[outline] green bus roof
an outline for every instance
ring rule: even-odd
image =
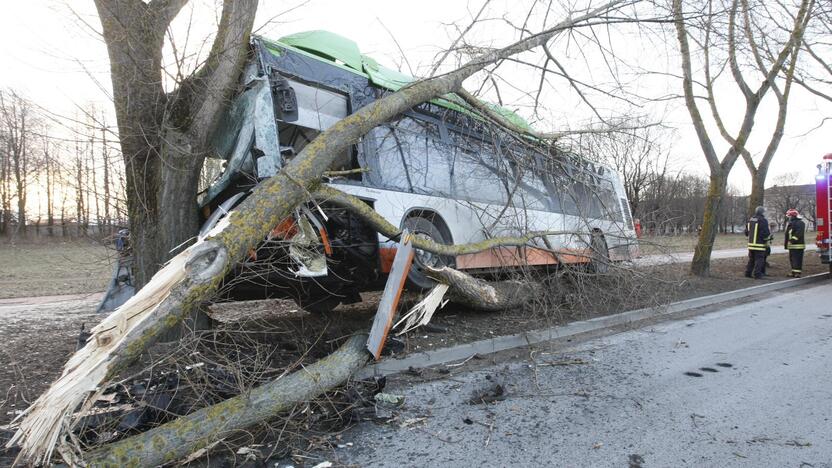
[[[286,47],[317,59],[326,61],[354,73],[367,77],[374,85],[395,91],[417,80],[410,76],[379,64],[375,59],[361,53],[357,44],[352,40],[328,31],[314,30],[284,36],[276,41],[281,46]],[[531,125],[521,117],[511,110],[491,103],[486,103],[490,108],[507,120],[521,128],[532,130]],[[431,101],[437,105],[469,114],[476,114],[466,107],[462,99],[455,95],[449,95]],[[281,53],[272,46],[266,41],[267,49],[272,53]]]

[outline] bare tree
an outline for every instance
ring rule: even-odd
[[[709,188],[702,220],[702,226],[691,266],[691,273],[703,276],[708,275],[713,244],[717,231],[717,218],[727,187],[727,178],[737,159],[748,151],[746,146],[754,126],[760,104],[792,56],[792,64],[796,59],[795,46],[801,42],[813,1],[803,0],[795,17],[793,27],[786,41],[768,64],[758,63],[761,81],[756,89],[752,89],[743,73],[739,56],[742,50],[738,46],[738,29],[746,24],[748,28],[753,28],[747,16],[748,4],[746,0],[731,0],[727,6],[727,36],[724,43],[727,55],[716,68],[717,72],[712,72],[719,42],[719,33],[722,27],[719,21],[724,18],[721,2],[707,1],[702,12],[685,11],[681,0],[673,0],[672,5],[681,57],[684,99],[710,172]],[[745,109],[737,131],[732,135],[718,110],[718,102],[715,96],[714,83],[724,67],[728,68],[745,101]],[[718,156],[714,142],[697,102],[699,96],[694,89],[695,84],[703,88],[711,111],[712,118],[729,147],[722,157]],[[693,55],[690,45],[691,39],[698,46],[702,56],[704,77],[701,81],[694,80]],[[780,137],[775,133],[771,144],[775,149]],[[767,171],[767,163],[762,167]]]
[[[43,138],[41,142],[43,153],[46,188],[47,232],[49,236],[54,236],[54,207],[56,168],[56,163],[54,155],[51,151],[50,143],[47,138]]]
[[[127,204],[135,255],[135,270],[138,283],[143,285],[168,257],[173,249],[192,237],[198,231],[199,223],[196,199],[199,174],[204,158],[211,150],[210,138],[236,85],[246,53],[257,4],[255,0],[224,0],[216,36],[209,54],[197,73],[180,80],[171,92],[165,92],[162,64],[162,47],[168,27],[187,0],[156,0],[146,3],[139,0],[95,0],[109,54],[119,138],[126,171]]]
[[[13,192],[11,180],[12,168],[12,163],[9,139],[5,131],[0,131],[0,212],[0,234],[8,234],[11,226],[11,204],[13,197]]]
[[[606,164],[618,172],[621,176],[633,216],[639,218],[642,214],[642,201],[660,179],[669,173],[669,155],[665,143],[673,140],[671,133],[640,119],[634,123],[634,128],[630,130],[595,134],[583,134],[578,139],[578,146],[582,155]]]
[[[828,2],[818,2],[813,11],[813,17],[808,26],[801,45],[808,57],[805,63],[799,67],[793,81],[814,95],[829,102],[832,102],[832,91],[829,86],[832,82],[832,66],[828,58],[832,50],[832,45],[828,40],[829,35],[832,34],[832,5]]]
[[[105,225],[110,228],[112,224],[111,211],[111,207],[110,205],[112,201],[111,192],[111,173],[112,171],[110,166],[111,162],[109,154],[108,142],[107,135],[106,120],[102,118],[101,135],[101,152],[103,171],[103,205],[104,213],[103,213]]]
[[[32,111],[31,104],[13,91],[0,93],[0,114],[5,135],[5,147],[9,163],[9,174],[14,180],[14,193],[17,200],[17,225],[15,233],[26,234],[27,226],[26,212],[27,198],[27,189],[29,182],[31,145],[29,124],[31,125]]]
[[[782,72],[782,89],[777,79],[771,81],[771,89],[777,99],[777,117],[772,135],[759,163],[755,163],[750,151],[744,147],[741,154],[752,177],[752,187],[748,202],[748,213],[750,217],[756,206],[764,206],[765,183],[769,167],[776,153],[784,133],[789,100],[801,49],[800,43],[805,37],[800,37],[792,46],[788,61]],[[777,3],[766,9],[766,4],[760,4],[752,10],[747,0],[742,3],[744,32],[747,48],[751,53],[754,63],[761,74],[765,75],[776,58],[772,43],[781,29],[773,10],[784,6]],[[731,144],[730,135],[717,116],[716,106],[713,102],[714,115],[724,138]],[[731,68],[739,83],[743,82],[742,74],[735,70],[738,66],[735,52],[731,61]],[[745,95],[750,91],[747,85],[739,85]],[[813,13],[809,12],[804,23],[805,28]],[[813,8],[814,4],[810,2],[809,9]],[[788,9],[785,14],[788,18]],[[711,93],[710,99],[714,99]]]

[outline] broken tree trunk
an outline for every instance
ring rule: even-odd
[[[156,466],[180,460],[215,441],[258,423],[272,418],[298,404],[310,400],[348,380],[351,375],[365,365],[371,357],[365,348],[367,334],[351,336],[337,351],[325,358],[285,376],[260,386],[246,393],[202,409],[142,433],[102,447],[83,456],[83,463],[89,466]]]
[[[514,308],[518,308],[543,295],[543,287],[540,283],[529,280],[524,281],[514,280],[491,282],[476,278],[453,268],[445,267],[439,269],[429,268],[424,269],[425,274],[438,282],[449,286],[450,299],[454,302],[479,310],[488,311],[500,311]]]
[[[373,128],[418,104],[459,89],[465,79],[490,64],[542,45],[559,33],[615,10],[624,0],[613,0],[583,14],[565,19],[546,31],[526,37],[503,48],[490,50],[476,57],[452,72],[411,84],[360,109],[335,124],[312,141],[276,175],[260,184],[207,240],[192,247],[173,259],[159,274],[165,276],[165,281],[150,280],[156,285],[150,291],[118,309],[103,323],[110,327],[96,327],[86,346],[70,359],[62,375],[27,411],[9,445],[20,444],[21,451],[17,461],[38,464],[48,462],[55,445],[71,424],[69,417],[100,384],[131,364],[166,331],[188,316],[210,297],[237,260],[245,257],[249,249],[258,245],[271,229],[292,213],[293,209],[308,198],[326,172],[343,152]],[[94,365],[88,365],[83,357],[95,355]]]

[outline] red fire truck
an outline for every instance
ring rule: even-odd
[[[816,176],[816,216],[817,234],[816,243],[822,264],[829,264],[831,276],[832,274],[832,226],[829,225],[832,223],[832,153],[825,155],[821,163],[817,165],[818,173]]]

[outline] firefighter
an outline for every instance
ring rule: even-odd
[[[805,224],[796,209],[790,209],[785,213],[789,220],[785,232],[785,242],[784,247],[788,250],[791,269],[790,276],[795,277],[800,277],[802,272],[802,266],[805,247]]]
[[[765,217],[765,210],[761,205],[755,208],[755,214],[751,217],[747,223],[745,232],[748,237],[748,262],[746,267],[745,276],[751,278],[759,279],[763,277],[765,269],[766,240],[771,236],[768,221]]]

